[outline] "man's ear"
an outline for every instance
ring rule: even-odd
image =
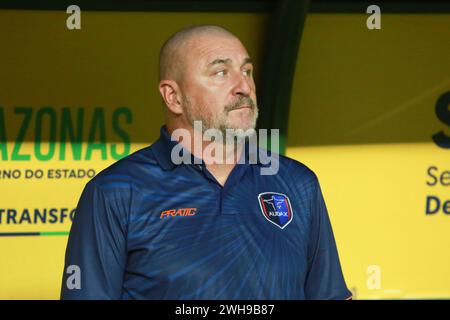
[[[178,115],[183,113],[183,110],[181,100],[181,94],[180,89],[178,85],[175,81],[171,80],[161,80],[159,83],[158,89],[168,109],[173,113]]]

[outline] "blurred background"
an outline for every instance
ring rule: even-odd
[[[306,164],[318,175],[332,222],[346,281],[356,299],[450,299],[450,1],[307,1],[301,0],[191,1],[17,1],[0,1],[0,253],[0,299],[59,299],[66,243],[75,207],[84,186],[92,176],[119,159],[154,142],[163,123],[163,106],[157,90],[158,50],[168,37],[181,28],[196,24],[217,24],[228,28],[242,40],[254,61],[260,115],[258,128],[280,128],[283,153]]]

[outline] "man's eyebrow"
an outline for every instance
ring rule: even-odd
[[[220,64],[229,64],[233,61],[232,60],[228,58],[226,59],[216,59],[209,63],[208,64],[208,68],[209,68],[215,65]]]
[[[252,59],[250,57],[246,57],[248,58],[245,58],[242,64],[242,66],[246,65],[247,64],[253,64]]]
[[[232,60],[230,58],[222,59],[219,58],[214,60],[211,62],[207,64],[208,68],[209,68],[215,65],[220,64],[231,64]],[[241,66],[243,66],[247,64],[253,64],[252,60],[250,57],[246,57],[243,62]]]

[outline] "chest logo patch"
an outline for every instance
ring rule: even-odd
[[[283,229],[292,221],[293,217],[293,213],[289,198],[285,195],[281,193],[271,192],[266,192],[258,194],[258,200],[262,213],[266,220],[277,226],[282,229]]]

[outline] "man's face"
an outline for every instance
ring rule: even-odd
[[[203,130],[214,128],[221,130],[224,134],[226,129],[241,129],[245,130],[255,128],[258,111],[253,73],[253,66],[246,50],[238,39],[231,37],[212,35],[205,35],[194,38],[188,45],[189,49],[186,55],[181,86],[183,97],[183,105],[186,118],[192,125],[195,120],[202,120]]]

